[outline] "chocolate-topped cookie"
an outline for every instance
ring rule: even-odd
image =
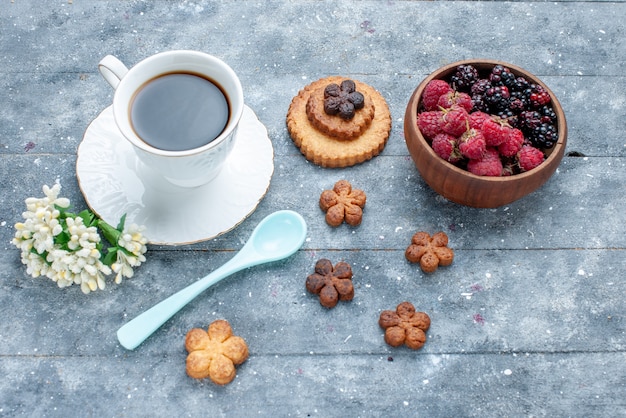
[[[345,77],[331,76],[316,81],[304,87],[292,101],[287,114],[287,127],[293,141],[307,159],[323,167],[348,167],[368,160],[379,154],[384,149],[391,130],[391,116],[386,102],[380,93],[367,84]]]

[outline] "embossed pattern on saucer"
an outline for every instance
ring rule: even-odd
[[[268,190],[274,169],[272,144],[265,127],[250,108],[246,106],[238,128],[237,140],[231,155],[216,179],[205,185],[193,189],[182,188],[172,185],[137,159],[131,145],[116,128],[111,107],[106,108],[88,127],[81,143],[78,147],[76,169],[79,186],[89,207],[103,219],[114,226],[125,213],[127,224],[135,223],[146,226],[145,234],[151,244],[176,245],[194,243],[211,239],[234,228],[253,212]]]

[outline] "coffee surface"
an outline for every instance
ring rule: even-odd
[[[220,135],[228,122],[229,114],[229,105],[226,96],[218,86],[209,80],[198,75],[185,73],[173,73],[159,76],[147,82],[136,94],[131,106],[130,115],[133,128],[137,135],[146,143],[161,150],[178,151],[193,149],[209,143]]]

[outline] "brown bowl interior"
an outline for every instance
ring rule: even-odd
[[[512,202],[534,191],[544,184],[556,170],[564,154],[566,145],[567,131],[566,119],[561,106],[553,92],[540,80],[521,68],[505,62],[493,60],[465,60],[452,63],[439,69],[423,80],[413,93],[406,109],[404,125],[405,140],[411,156],[419,172],[428,185],[439,194],[456,203],[472,207],[487,208],[495,208]],[[554,110],[557,116],[558,141],[553,148],[546,150],[547,158],[541,165],[530,171],[506,177],[486,177],[478,176],[455,166],[436,155],[417,127],[417,117],[421,96],[425,86],[433,79],[447,79],[459,64],[472,64],[481,72],[490,70],[494,65],[499,64],[506,66],[517,76],[524,76],[528,81],[541,85],[550,94]]]

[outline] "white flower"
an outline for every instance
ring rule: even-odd
[[[82,248],[94,249],[96,246],[101,240],[96,227],[89,227],[85,226],[82,218],[77,217],[75,218],[66,218],[67,230],[70,235],[70,240],[67,244],[70,250],[76,251]]]
[[[27,198],[25,202],[26,202],[27,210],[31,212],[35,212],[37,207],[44,207],[49,206],[54,208],[56,206],[63,208],[68,208],[70,205],[70,201],[66,198],[62,198],[58,197],[61,190],[61,186],[60,183],[57,183],[51,188],[46,185],[42,187],[44,194],[47,196],[43,198]]]
[[[50,263],[50,267],[47,271],[47,277],[56,282],[59,287],[65,287],[75,284],[81,285],[81,290],[85,293],[105,288],[105,275],[111,273],[111,269],[100,261],[101,255],[99,251],[89,246],[76,251],[71,252],[61,249],[56,249],[49,253],[45,260]]]
[[[131,224],[121,235],[118,241],[118,245],[124,248],[134,255],[141,258],[141,262],[145,261],[145,257],[142,256],[147,250],[146,243],[147,245],[147,240],[142,233],[145,229],[144,225],[140,227],[135,224]],[[140,266],[140,263],[135,265]]]
[[[25,222],[15,224],[16,232],[12,243],[24,251],[29,251],[34,248],[40,254],[52,250],[54,243],[54,237],[60,234],[63,229],[59,221],[60,212],[57,207],[65,208],[69,207],[69,200],[57,197],[62,187],[57,183],[51,189],[47,186],[43,186],[43,190],[46,195],[44,198],[29,198],[25,201],[27,209],[22,215]]]
[[[147,239],[141,234],[144,228],[133,225],[121,232],[100,220],[90,211],[86,210],[77,215],[70,214],[66,210],[70,205],[69,199],[59,197],[61,186],[57,182],[53,187],[43,186],[44,198],[29,198],[25,200],[27,210],[22,215],[24,221],[15,224],[15,233],[12,243],[21,250],[21,262],[27,266],[27,273],[34,278],[44,276],[56,282],[59,287],[66,287],[75,284],[79,285],[84,293],[89,293],[98,289],[105,289],[107,276],[113,271],[118,274],[115,279],[116,283],[120,283],[123,277],[133,277],[133,269],[145,261]],[[113,264],[109,257],[103,257],[101,251],[102,245],[98,228],[105,228],[116,237],[112,240],[108,238],[112,247],[108,251],[115,251],[117,258]],[[119,222],[123,225],[124,218]],[[112,268],[107,265],[112,263]]]
[[[66,221],[67,229],[70,239],[66,246],[72,251],[58,249],[48,252],[47,261],[51,264],[47,276],[61,287],[65,287],[74,283],[81,285],[81,290],[85,293],[105,288],[105,274],[110,274],[112,270],[101,262],[101,254],[97,247],[101,240],[96,227],[87,227],[81,217],[67,217]]]
[[[131,224],[128,229],[123,231],[118,240],[118,246],[120,247],[117,251],[117,257],[116,262],[112,264],[111,268],[116,273],[115,282],[119,284],[124,277],[130,278],[134,275],[132,267],[139,267],[146,259],[144,254],[147,250],[147,240],[142,233],[145,227],[140,227],[135,224]]]
[[[49,266],[41,256],[30,251],[22,251],[21,257],[22,261],[27,267],[27,273],[31,275],[31,277],[36,278],[42,276],[46,276],[49,269]]]
[[[113,272],[117,273],[115,279],[115,283],[120,284],[125,276],[127,278],[132,278],[134,272],[132,268],[133,264],[132,256],[128,256],[123,250],[117,250],[117,258],[116,262],[112,264],[111,269],[112,267]]]

